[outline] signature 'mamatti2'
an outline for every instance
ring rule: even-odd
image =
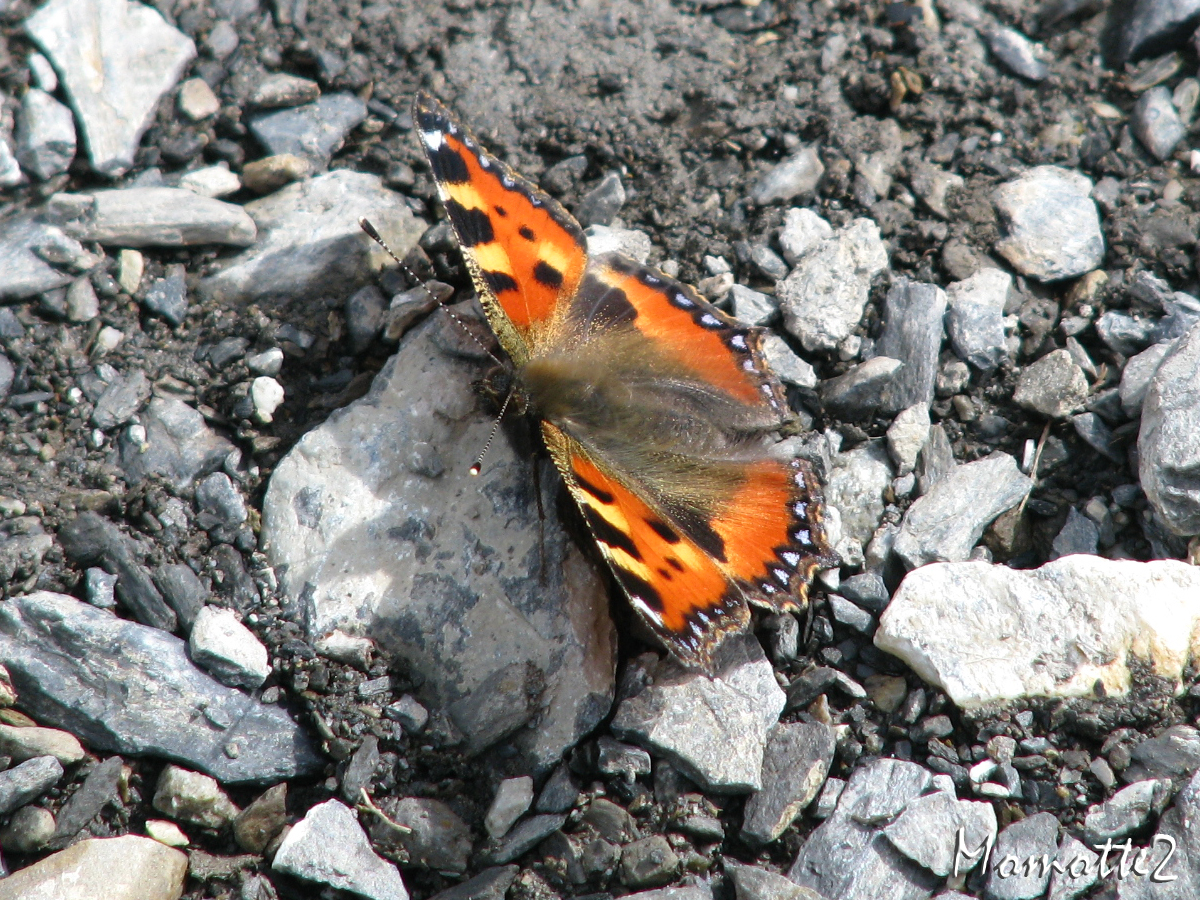
[[[725,636],[748,627],[750,602],[779,612],[803,608],[814,571],[837,563],[825,534],[820,486],[807,461],[772,457],[764,439],[790,418],[781,386],[762,360],[760,330],[743,326],[700,297],[693,288],[616,253],[589,256],[581,227],[563,207],[488,153],[442,104],[424,93],[415,100],[414,117],[442,201],[490,325],[513,364],[518,389],[540,420],[542,437],[604,556],[636,612],[684,665],[711,669],[713,652]]]

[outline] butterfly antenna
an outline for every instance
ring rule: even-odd
[[[399,258],[382,237],[370,221],[362,217],[359,221],[360,228],[373,240],[381,246],[384,250],[398,265],[413,282],[421,285],[429,297],[437,299],[405,262]],[[479,346],[488,357],[497,365],[502,366],[503,362],[491,351],[467,325],[465,321],[460,317],[443,301],[438,300],[438,304],[447,315],[459,326],[463,333]]]
[[[514,386],[509,392],[494,422],[488,437],[476,461],[469,470],[471,475],[479,475],[482,469],[482,463],[485,456],[493,442],[505,414],[513,398],[516,390]]]

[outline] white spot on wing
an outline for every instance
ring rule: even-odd
[[[681,292],[677,292],[674,296],[674,302],[679,306],[685,308],[692,308],[695,304],[688,297]]]
[[[798,566],[800,559],[800,555],[792,551],[788,551],[781,554],[781,558],[786,562],[793,567]]]
[[[444,140],[442,133],[439,131],[421,131],[421,137],[423,142],[430,150],[435,152],[439,150],[443,144]]]
[[[747,345],[744,336],[739,334],[733,336],[730,340],[731,345],[736,348],[744,350],[747,349]]]
[[[701,317],[700,322],[709,327],[719,327],[722,323],[715,317],[710,314],[706,314]]]

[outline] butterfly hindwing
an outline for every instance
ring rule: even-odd
[[[716,560],[675,522],[633,491],[622,479],[607,472],[578,445],[551,424],[543,423],[543,436],[602,553],[634,609],[676,657],[689,666],[710,668],[713,651],[724,635],[745,629],[750,618],[742,590],[728,577]]]
[[[744,326],[699,296],[693,288],[660,272],[613,252],[591,259],[571,309],[571,318],[602,328],[608,324],[631,325],[655,345],[661,354],[692,370],[698,380],[724,392],[741,405],[764,413],[764,422],[783,420],[789,416],[782,388],[764,364],[761,354],[762,330]]]
[[[471,134],[439,102],[422,93],[417,98],[414,116],[439,194],[489,318],[504,348],[518,365],[529,357],[533,348],[556,328],[569,300],[575,295],[586,264],[585,240],[579,225],[558,203],[483,150]]]

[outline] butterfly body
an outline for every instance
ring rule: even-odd
[[[749,621],[748,601],[780,611],[802,607],[813,571],[837,563],[825,536],[819,483],[807,462],[774,457],[764,439],[790,420],[781,386],[761,361],[761,332],[738,324],[679,281],[615,253],[589,257],[581,228],[560,205],[485,152],[439,102],[419,94],[413,114],[440,194],[491,327],[513,364],[516,384],[526,407],[538,417],[546,446],[632,607],[682,663],[708,668],[723,636],[744,629]]]

